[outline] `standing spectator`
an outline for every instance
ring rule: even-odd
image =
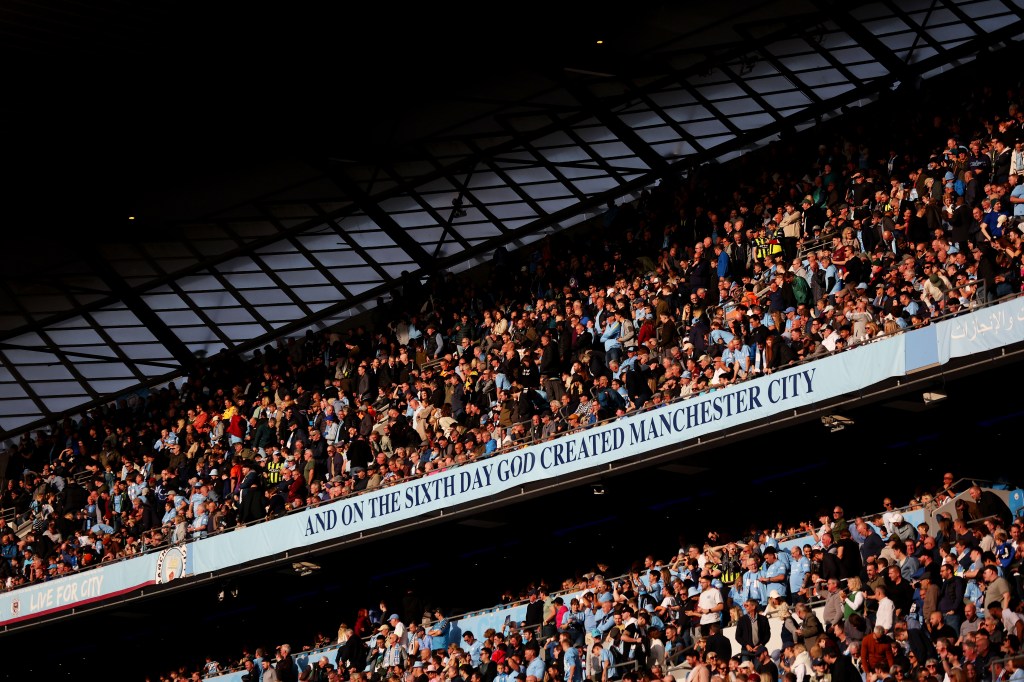
[[[768,618],[761,614],[759,603],[753,599],[748,599],[743,602],[744,616],[739,619],[735,633],[735,639],[740,648],[739,656],[743,660],[751,660],[755,658],[760,648],[767,645],[771,636]]]
[[[275,668],[277,679],[281,682],[297,682],[298,678],[298,671],[294,661],[291,656],[291,646],[288,644],[282,644],[278,650],[277,662]]]
[[[802,212],[795,207],[793,201],[786,201],[784,205],[785,212],[779,225],[781,229],[782,235],[784,256],[787,260],[791,260],[796,255],[797,249],[797,242],[801,235]]]
[[[583,676],[583,662],[578,650],[572,643],[569,636],[563,633],[560,637],[560,645],[563,652],[562,669],[565,682],[582,682]]]
[[[884,670],[889,670],[894,663],[894,656],[890,638],[887,635],[884,626],[876,625],[871,633],[865,636],[860,648],[862,668],[866,674],[872,674],[880,667]]]
[[[999,568],[995,565],[985,565],[982,574],[986,587],[984,594],[983,602],[986,609],[990,608],[992,604],[998,604],[1004,609],[1009,609],[1012,595],[1008,581],[999,574]]]
[[[437,650],[447,648],[451,627],[451,623],[444,615],[440,608],[435,608],[433,614],[436,619],[435,625],[426,632],[432,638],[432,649]]]
[[[269,657],[264,657],[261,662],[262,671],[261,682],[281,682],[276,670],[275,670]]]
[[[843,619],[843,599],[842,594],[839,589],[839,581],[835,578],[829,578],[826,583],[826,589],[825,594],[819,594],[818,596],[825,599],[825,604],[822,615],[825,627],[830,628],[835,624]]]
[[[875,626],[882,629],[883,633],[887,633],[892,630],[895,620],[897,610],[893,600],[888,597],[886,588],[883,586],[877,586],[875,590],[874,598],[877,603],[877,610],[875,616]]]
[[[720,590],[712,585],[710,575],[702,574],[699,579],[700,592],[695,615],[699,616],[700,631],[702,635],[707,636],[713,624],[720,624],[724,607],[724,602]]]

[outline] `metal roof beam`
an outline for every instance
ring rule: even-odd
[[[630,127],[625,124],[619,116],[605,108],[597,97],[587,88],[574,79],[570,79],[563,74],[560,80],[564,88],[581,103],[585,112],[589,113],[609,129],[625,145],[654,172],[667,172],[669,164],[645,141]]]
[[[841,3],[834,0],[817,0],[816,4],[821,7],[830,14],[830,18],[843,30],[856,40],[861,47],[886,68],[890,76],[889,81],[903,80],[908,70],[908,64],[902,61],[872,33],[864,28],[863,24],[847,12],[850,3]]]
[[[353,199],[357,207],[363,211],[386,234],[424,270],[432,270],[436,265],[436,260],[431,257],[416,240],[411,237],[388,213],[381,209],[379,203],[348,177],[336,172],[330,172],[327,177]]]
[[[191,369],[196,363],[196,358],[186,345],[142,299],[141,295],[126,283],[107,261],[94,248],[86,249],[85,257],[104,282],[149,331],[171,354],[184,370]]]

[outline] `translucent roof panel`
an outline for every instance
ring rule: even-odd
[[[877,2],[839,7],[771,0],[757,5],[742,21],[714,16],[691,20],[671,41],[638,42],[612,77],[583,69],[536,79],[505,98],[498,94],[469,106],[456,101],[417,116],[420,133],[409,136],[387,164],[334,159],[320,167],[321,174],[232,205],[230,209],[178,227],[177,240],[102,245],[99,262],[80,262],[69,255],[46,277],[30,274],[8,278],[0,289],[0,434],[4,437],[109,399],[118,393],[179,376],[185,366],[224,350],[243,354],[274,339],[338,323],[372,307],[376,297],[387,294],[404,273],[422,277],[438,267],[459,271],[487,261],[497,246],[520,247],[593,216],[611,200],[628,201],[665,174],[710,161],[724,161],[762,145],[789,128],[803,129],[817,118],[838,115],[846,104],[870,101],[896,81],[930,77],[969,60],[980,50],[1017,41],[1024,32],[1020,8],[997,0]],[[717,56],[712,64],[693,52],[695,44]]]

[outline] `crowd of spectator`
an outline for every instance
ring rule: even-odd
[[[711,530],[702,545],[690,544],[665,561],[648,554],[619,578],[607,575],[607,565],[562,583],[556,591],[540,580],[503,595],[502,604],[526,604],[525,619],[477,634],[463,629],[455,636],[455,623],[439,608],[426,609],[410,589],[398,615],[385,604],[359,610],[351,624],[341,623],[336,639],[320,634],[297,659],[288,645],[245,652],[237,664],[221,664],[211,655],[196,676],[215,676],[229,669],[244,671],[243,680],[346,680],[360,682],[513,682],[651,681],[724,682],[810,682],[914,679],[918,682],[996,682],[1019,678],[1024,637],[1021,568],[1024,563],[1023,525],[996,494],[972,484],[956,515],[938,515],[936,530],[925,521],[914,527],[902,515],[917,508],[934,509],[963,491],[948,472],[940,483],[899,509],[886,497],[883,512],[872,517],[847,519],[842,506],[800,525],[796,543],[780,544],[784,530],[764,530],[733,542],[725,542]],[[770,620],[779,620],[780,643],[773,638]],[[722,630],[734,625],[734,645]]]
[[[833,143],[764,160],[777,170],[727,182],[701,173],[664,180],[634,204],[612,205],[586,238],[560,244],[550,239],[524,254],[499,251],[480,281],[440,273],[423,287],[407,282],[384,320],[280,342],[246,361],[226,356],[146,399],[127,399],[23,440],[11,457],[0,503],[33,525],[21,538],[12,524],[0,530],[0,579],[8,590],[111,560],[204,536],[485,457],[524,444],[772,372],[793,363],[837,352],[1021,290],[1021,223],[1024,218],[1024,111],[1014,90],[1007,101],[980,87],[967,107],[899,150],[872,154],[866,143],[837,137]]]

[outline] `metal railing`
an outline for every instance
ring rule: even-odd
[[[923,503],[919,501],[912,501],[905,505],[884,510],[879,512],[859,514],[852,518],[858,518],[871,519],[881,517],[888,513],[898,512],[903,513],[920,509],[928,510],[928,503]],[[955,496],[965,491],[975,484],[979,485],[996,482],[989,479],[962,477],[943,489],[953,492]],[[803,530],[795,533],[773,538],[780,543],[801,538],[811,537],[810,533]]]
[[[825,249],[831,250],[830,248],[834,234],[831,233],[817,238],[806,239],[802,240],[798,247],[797,256],[801,258],[810,253]]]
[[[338,642],[319,647],[306,649],[291,654],[292,659],[298,664],[300,658],[305,657],[311,659],[316,656],[325,655],[341,646]],[[244,670],[244,660],[237,663],[222,666],[218,674],[207,679],[212,679]],[[501,605],[501,606],[468,614],[452,616],[448,620],[455,624],[460,620],[470,617],[474,614],[479,615],[510,606],[512,605]],[[518,627],[519,634],[526,631],[539,632],[541,625],[526,627]],[[374,641],[377,635],[375,632],[361,639],[368,645]],[[424,624],[425,628],[434,625],[439,621],[431,621]],[[444,646],[432,648],[433,652],[447,647],[447,641]],[[572,591],[552,593],[555,597]],[[365,668],[365,662],[359,668]]]
[[[639,669],[639,662],[634,659],[628,659],[628,660],[609,666],[610,670],[614,670],[617,671],[616,679],[621,679],[623,673],[627,671],[635,671]]]
[[[1009,661],[1014,661],[1014,668],[1019,668],[1024,667],[1024,653],[1018,653],[1018,654],[1007,656],[993,660],[989,662],[989,671],[990,675],[989,679],[993,682],[1006,682],[1010,678],[1006,675],[1005,664]]]
[[[443,354],[440,358],[429,359],[421,364],[419,368],[421,372],[431,370],[437,369],[445,358]]]

